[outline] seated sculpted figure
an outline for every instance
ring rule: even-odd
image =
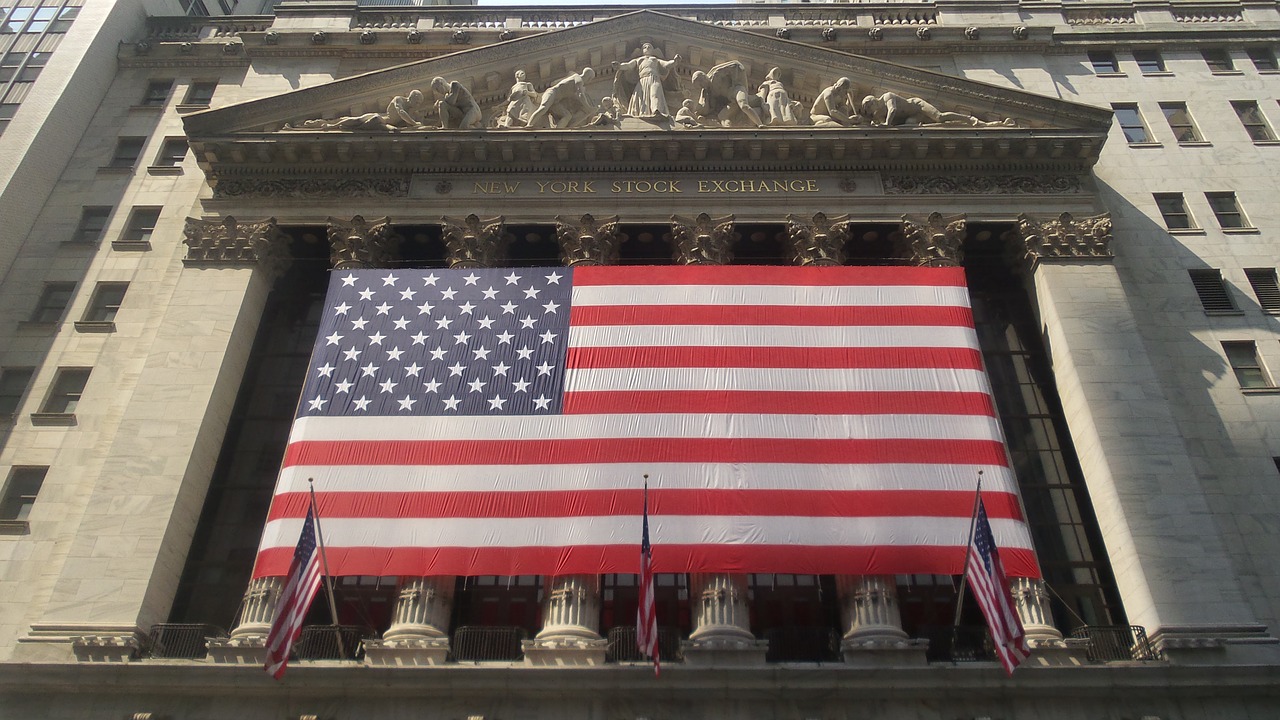
[[[670,115],[666,99],[664,83],[675,80],[673,70],[680,60],[679,54],[669,61],[661,58],[655,46],[648,41],[641,45],[640,57],[616,65],[614,85],[614,96],[626,116],[645,118],[664,118]]]
[[[351,130],[379,131],[394,132],[403,129],[412,129],[420,127],[422,123],[420,111],[426,103],[423,92],[415,89],[406,96],[396,95],[389,103],[385,113],[367,113],[362,115],[343,117],[332,120],[316,119],[305,121],[298,126],[285,125],[285,129]]]
[[[852,80],[847,77],[841,77],[837,81],[820,92],[811,107],[811,120],[816,127],[849,127],[859,124],[859,120],[852,96],[853,86]]]
[[[508,104],[504,114],[498,123],[500,127],[520,127],[525,125],[537,106],[540,97],[532,83],[527,81],[527,76],[524,70],[516,70],[515,75],[515,81],[508,94]]]
[[[723,126],[731,126],[742,116],[751,126],[762,127],[764,123],[758,109],[762,104],[759,97],[747,91],[747,72],[741,61],[733,60],[717,65],[707,72],[697,71],[692,75],[692,82],[700,92],[696,107],[698,116],[715,122]]]
[[[781,80],[781,68],[774,67],[768,73],[765,80],[759,88],[758,94],[762,100],[767,117],[767,124],[777,126],[793,126],[799,124],[794,101],[790,99],[789,94]]]
[[[958,123],[974,127],[997,126],[1013,126],[1013,121],[1008,119],[995,122],[985,122],[973,116],[959,113],[940,111],[930,103],[920,98],[914,97],[907,98],[892,92],[886,92],[879,96],[866,96],[861,103],[861,114],[871,120],[873,124],[893,127],[903,125],[910,121],[923,125],[932,124]]]
[[[596,114],[596,109],[586,93],[586,84],[595,78],[595,71],[588,66],[578,73],[573,73],[558,81],[542,93],[539,105],[530,117],[526,127],[532,129],[541,127],[564,128],[581,126]]]
[[[450,82],[441,77],[435,77],[430,84],[437,98],[435,105],[440,119],[440,129],[470,129],[481,125],[482,113],[480,108],[469,91],[457,81]]]

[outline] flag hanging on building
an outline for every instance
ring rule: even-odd
[[[978,500],[971,550],[971,557],[965,572],[968,582],[987,621],[996,652],[1006,672],[1011,675],[1016,667],[1030,656],[1030,650],[1024,630],[1011,595],[1009,584],[982,500]]]
[[[277,605],[266,643],[268,657],[264,668],[278,681],[285,674],[292,647],[300,634],[305,616],[320,586],[322,578],[320,558],[317,549],[314,516],[309,507],[289,566],[286,580]]]
[[[652,659],[656,676],[660,674],[659,645],[654,583],[654,575],[652,567],[652,547],[650,541],[648,513],[648,489],[646,481],[644,493],[639,584],[639,597],[637,613],[637,637],[638,649],[643,655]]]
[[[649,497],[651,533],[661,548],[654,572],[778,572],[816,574],[962,573],[968,540],[974,471],[985,471],[992,527],[1012,575],[1039,575],[981,359],[962,269],[898,267],[609,266],[584,268],[335,271],[254,574],[283,575],[308,505],[307,478],[314,477],[319,511],[324,514],[329,567],[335,576],[628,573],[635,569],[635,538],[641,533],[641,491],[627,481],[648,471],[663,479]]]

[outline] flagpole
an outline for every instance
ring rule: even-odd
[[[963,601],[966,593],[968,572],[979,506],[983,471],[979,469],[973,507],[971,513],[971,521],[967,537],[965,556],[961,585],[958,593],[953,625],[953,644],[954,642],[954,635],[960,624]]]
[[[345,659],[346,655],[337,613],[332,581],[327,561],[327,557],[321,529],[320,517],[314,489],[314,478],[308,478],[311,508],[315,524],[316,535],[324,573],[324,577],[334,630],[340,657]]]

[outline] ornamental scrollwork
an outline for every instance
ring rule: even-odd
[[[188,247],[184,265],[262,265],[275,271],[287,256],[288,236],[277,226],[275,218],[249,222],[240,222],[230,215],[220,220],[210,220],[186,218],[183,243]]]
[[[1077,219],[1065,212],[1055,219],[1039,220],[1024,214],[1018,217],[1017,235],[1020,240],[1023,257],[1032,267],[1040,261],[1055,259],[1110,259],[1114,257],[1110,247],[1112,236],[1112,221],[1109,213]]]
[[[934,267],[950,267],[959,266],[963,260],[962,244],[966,234],[966,215],[945,216],[935,212],[924,218],[913,218],[904,214],[899,235],[902,253],[916,265]]]
[[[387,266],[395,257],[402,239],[395,233],[387,217],[366,221],[363,216],[356,215],[350,221],[329,217],[327,226],[332,265],[336,269],[374,268]]]
[[[734,215],[713,218],[706,213],[701,213],[695,218],[673,215],[671,219],[675,247],[674,261],[679,264],[709,264],[722,265],[731,263],[733,259],[734,225]]]
[[[787,233],[791,246],[793,263],[801,266],[810,265],[822,266],[843,265],[845,258],[845,247],[850,237],[850,216],[846,214],[830,217],[819,211],[809,220],[790,213],[787,217]]]
[[[621,236],[617,233],[619,217],[616,215],[598,220],[590,214],[585,214],[578,218],[556,216],[556,231],[563,261],[567,266],[617,264],[620,254]]]
[[[443,240],[446,247],[448,260],[452,268],[491,267],[497,263],[503,242],[504,216],[482,219],[473,213],[463,218],[451,218],[446,216],[441,218]]]

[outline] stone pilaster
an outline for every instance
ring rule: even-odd
[[[207,638],[208,653],[211,660],[216,663],[254,664],[264,662],[266,658],[265,641],[271,625],[283,585],[283,577],[264,577],[251,580],[243,599],[237,624],[228,638]]]
[[[381,640],[365,640],[366,662],[371,665],[406,666],[440,665],[446,661],[449,649],[448,629],[457,579],[453,576],[407,577],[400,586],[393,621]]]
[[[604,663],[607,643],[599,634],[600,600],[597,575],[566,575],[548,578],[543,606],[543,628],[533,640],[525,642],[524,650],[526,662],[533,665],[556,665],[598,666]]]
[[[845,246],[850,237],[849,218],[847,214],[831,217],[819,212],[810,219],[805,219],[792,214],[787,215],[787,230],[791,248],[793,263],[797,265],[834,266],[845,264]]]
[[[966,232],[966,216],[962,214],[947,217],[935,212],[925,217],[912,217],[904,214],[899,237],[900,253],[915,265],[933,267],[958,267],[963,261],[962,245]]]
[[[895,580],[894,576],[837,576],[838,591],[846,629],[841,642],[841,651],[847,664],[861,666],[925,665],[928,640],[911,640],[902,628]]]
[[[750,630],[747,581],[746,576],[716,573],[696,573],[690,575],[690,599],[693,618],[693,630],[688,640],[683,643],[683,653],[687,664],[698,665],[738,665],[763,663],[768,641],[757,640]]]
[[[275,218],[248,222],[239,222],[231,215],[219,220],[209,220],[187,217],[184,228],[184,244],[188,247],[184,265],[195,267],[231,267],[260,266],[273,278],[283,271],[288,261],[288,236],[277,226]]]
[[[328,236],[331,253],[331,263],[335,269],[352,269],[384,267],[395,258],[402,240],[394,231],[387,217],[366,221],[361,215],[356,215],[349,222],[332,217],[328,217]]]
[[[584,214],[579,218],[560,216],[556,217],[557,235],[564,264],[571,267],[577,265],[600,265],[615,264],[619,262],[621,238],[617,233],[618,215],[598,220],[590,214]]]
[[[451,268],[468,268],[491,267],[497,263],[502,250],[504,230],[504,216],[482,219],[473,213],[463,218],[441,217],[444,243],[447,251],[447,259]]]
[[[671,219],[674,243],[674,260],[678,265],[707,264],[722,265],[731,263],[733,259],[734,227],[734,215],[713,218],[706,213],[701,213],[695,218],[673,215]]]

